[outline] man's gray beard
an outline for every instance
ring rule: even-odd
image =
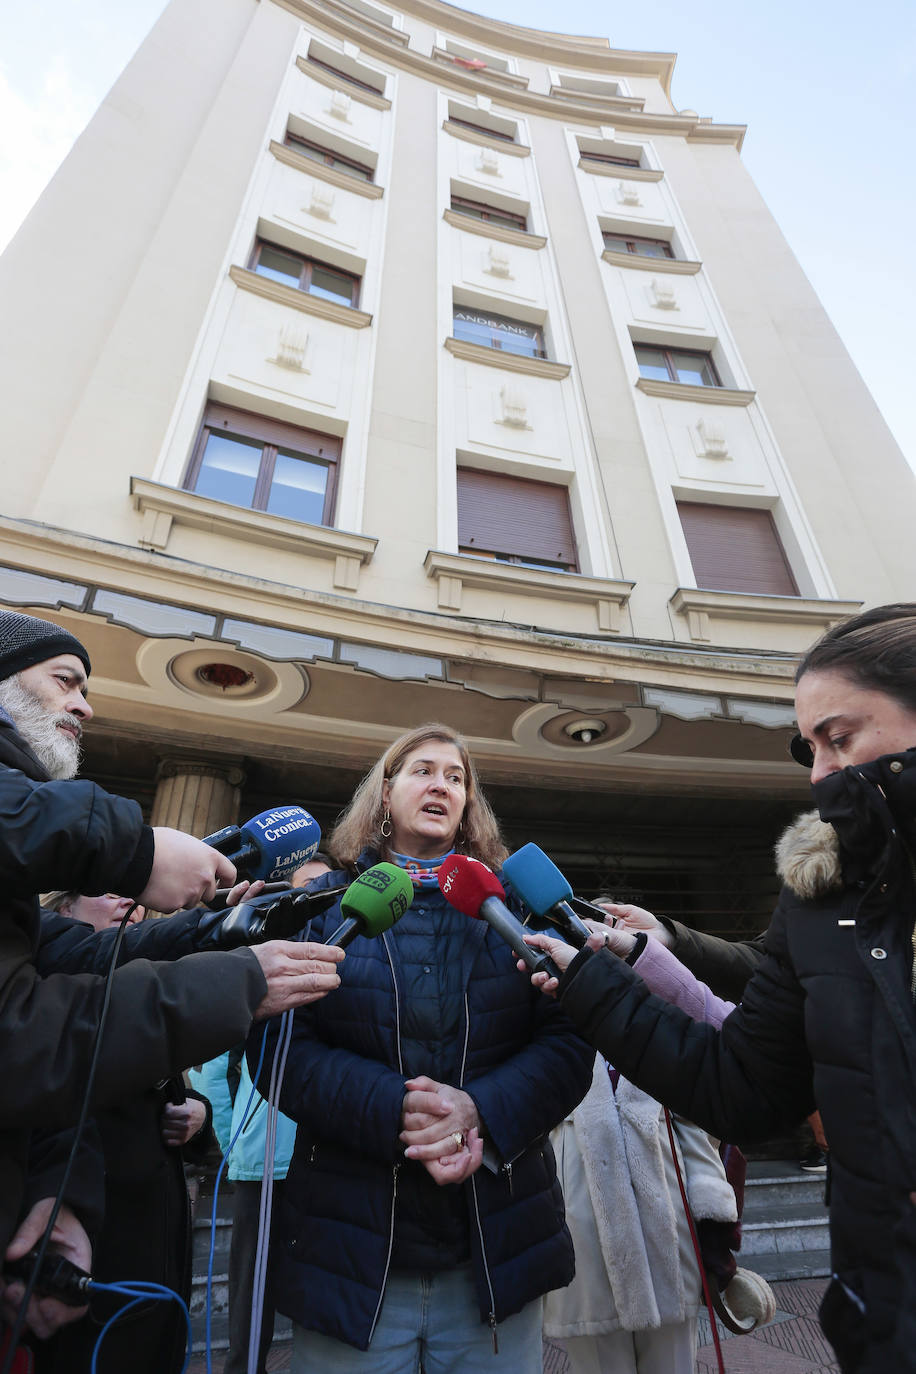
[[[80,742],[74,737],[58,728],[58,721],[76,722],[76,717],[66,713],[51,712],[28,688],[24,687],[18,675],[0,682],[0,703],[12,718],[16,729],[31,749],[52,779],[61,780],[73,778],[79,770],[81,754]]]

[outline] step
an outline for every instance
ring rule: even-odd
[[[796,1279],[828,1277],[831,1272],[830,1249],[803,1250],[789,1253],[777,1252],[745,1254],[743,1247],[738,1256],[740,1267],[752,1270],[770,1282]]]
[[[751,1217],[745,1212],[742,1222],[742,1254],[748,1254],[823,1249],[829,1245],[829,1232],[827,1215],[822,1209],[813,1215],[807,1204],[792,1205],[779,1206],[769,1214]]]

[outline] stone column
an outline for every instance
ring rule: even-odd
[[[169,826],[200,838],[238,820],[241,787],[244,781],[244,772],[239,759],[203,760],[191,757],[165,756],[160,762],[157,774],[157,788],[152,808],[150,822],[153,826]]]

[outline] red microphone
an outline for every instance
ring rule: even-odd
[[[530,972],[546,972],[552,977],[561,977],[560,971],[548,956],[528,945],[525,940],[525,929],[515,916],[504,904],[505,892],[499,880],[490,868],[480,861],[464,855],[452,855],[439,867],[438,876],[440,890],[451,905],[469,917],[485,920],[516,953]]]

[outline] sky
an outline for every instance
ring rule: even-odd
[[[704,0],[702,7],[666,0],[636,6],[579,0],[488,0],[463,7],[508,22],[555,31],[560,13],[565,32],[607,37],[613,47],[678,53],[672,92],[674,104],[722,122],[749,125],[743,159],[908,458],[916,470],[916,407],[911,400],[916,374],[916,252],[911,246],[916,218],[916,5],[907,0],[779,0]],[[163,0],[34,0],[29,5],[7,6],[0,22],[0,249],[6,245],[164,6]]]

